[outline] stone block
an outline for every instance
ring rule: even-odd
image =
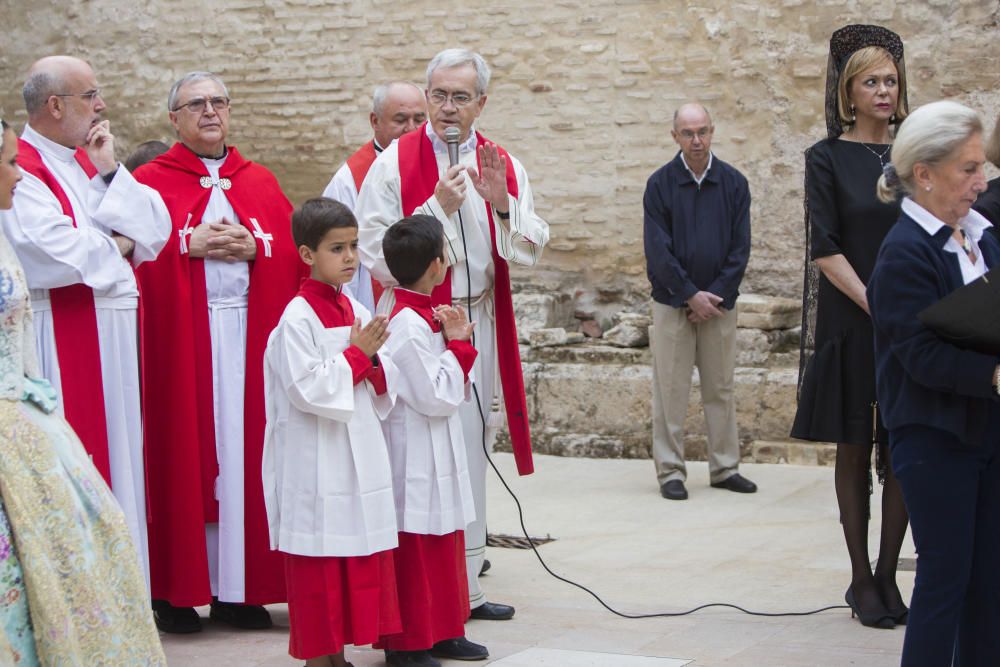
[[[621,313],[617,316],[618,324],[604,333],[603,339],[606,343],[620,347],[645,347],[649,345],[649,331],[651,324],[651,320],[648,316],[636,313]]]
[[[768,330],[785,329],[791,329],[801,324],[801,302],[793,299],[755,294],[741,294],[737,301],[738,311],[738,327]]]
[[[559,293],[551,294],[536,294],[519,292],[512,295],[516,321],[520,342],[528,342],[530,332],[537,329],[546,329],[568,327],[575,328],[574,307],[572,299],[568,294]]]

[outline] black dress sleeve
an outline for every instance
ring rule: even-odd
[[[811,259],[815,259],[843,253],[840,240],[840,227],[836,197],[835,176],[830,146],[824,141],[815,145],[806,153],[805,180],[806,212],[809,220],[810,246],[809,250]]]

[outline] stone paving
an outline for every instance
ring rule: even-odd
[[[743,496],[709,487],[706,463],[690,463],[689,501],[675,502],[659,498],[650,461],[536,457],[536,475],[517,479],[510,454],[496,454],[496,462],[522,501],[529,534],[557,538],[539,549],[553,571],[595,589],[611,605],[630,613],[676,612],[709,602],[730,602],[760,612],[801,611],[842,603],[850,571],[834,503],[832,467],[744,464],[740,470],[761,486],[757,495]],[[731,609],[714,608],[683,617],[629,620],[612,615],[586,594],[547,575],[530,551],[490,548],[487,553],[493,567],[483,580],[489,599],[517,606],[515,619],[505,622],[469,622],[466,636],[488,646],[496,667],[609,665],[613,667],[732,666],[897,666],[904,631],[864,629],[845,608],[805,617],[763,617],[746,615]],[[276,628],[267,632],[242,633],[206,620],[206,630],[197,636],[162,636],[170,665],[188,667],[229,665],[276,666],[297,664],[287,654],[287,608],[272,606]],[[494,477],[489,481],[491,533],[518,534],[516,507]],[[370,649],[347,649],[354,667],[384,665],[381,654]],[[913,572],[900,572],[900,586],[906,599],[912,590]],[[873,498],[872,556],[877,545],[878,498]],[[908,538],[901,556],[912,559],[914,550]]]

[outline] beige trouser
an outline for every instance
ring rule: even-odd
[[[702,400],[706,423],[710,483],[721,482],[737,472],[739,452],[734,394],[734,377],[737,313],[734,309],[719,317],[697,324],[689,322],[684,308],[676,308],[652,302],[653,327],[650,331],[650,344],[653,360],[652,397],[652,449],[659,485],[674,479],[686,480],[686,469],[684,459],[683,430],[690,394],[693,366],[698,365]]]

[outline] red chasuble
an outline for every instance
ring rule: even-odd
[[[533,465],[526,400],[513,308],[508,265],[497,253],[493,215],[489,203],[484,203],[489,222],[494,270],[494,289],[498,364],[506,411],[508,427],[518,471],[522,476],[533,473]],[[403,216],[409,216],[432,196],[439,177],[437,162],[430,139],[426,136],[426,123],[415,131],[403,135],[398,141],[399,166]],[[451,304],[452,273],[449,267],[446,279],[432,294],[434,304]],[[516,198],[518,194],[518,187],[512,163],[508,157],[506,177],[508,192]],[[477,150],[487,140],[477,132]],[[498,147],[501,156],[507,157],[506,151]]]
[[[174,606],[199,606],[211,601],[204,524],[218,522],[218,504],[213,490],[218,473],[214,427],[211,339],[203,259],[188,256],[190,231],[201,223],[212,189],[201,186],[201,177],[210,178],[207,168],[195,154],[178,142],[166,153],[135,172],[135,178],[159,191],[170,213],[174,231],[156,261],[143,263],[136,272],[147,304],[143,319],[142,390],[145,441],[150,492],[148,496],[149,538],[152,598],[169,600]],[[264,425],[263,355],[268,337],[297,288],[307,268],[299,259],[289,228],[292,207],[269,170],[245,159],[231,146],[219,176],[232,184],[225,194],[240,221],[253,235],[258,249],[250,268],[244,413],[245,584],[246,604],[267,604],[286,600],[282,556],[270,550],[261,476]]]
[[[65,417],[77,434],[107,484],[111,486],[106,418],[100,357],[100,348],[93,290],[85,284],[78,283],[49,290],[57,358],[59,364],[62,400]],[[77,226],[73,210],[65,191],[45,164],[38,150],[26,141],[18,139],[18,163],[25,171],[41,180],[52,192],[60,204],[63,213]],[[75,158],[88,177],[92,178],[98,173],[84,150],[78,147]]]

